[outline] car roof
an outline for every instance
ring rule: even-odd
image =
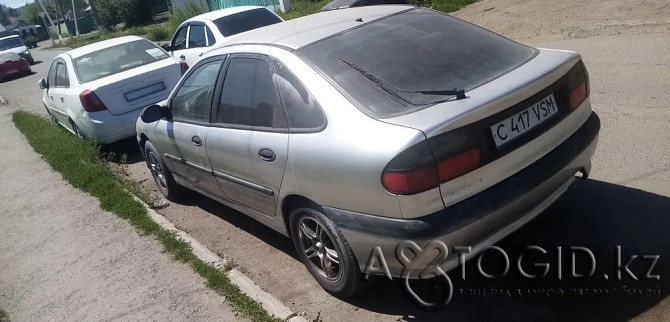
[[[262,8],[266,8],[259,6],[237,6],[239,7],[234,7],[217,10],[198,15],[187,20],[185,22],[197,21],[204,20],[208,20],[212,21],[220,18],[242,12]]]
[[[297,49],[317,41],[350,29],[370,21],[405,11],[416,9],[416,7],[404,5],[383,5],[376,6],[349,8],[322,12],[252,30],[228,40],[221,48],[242,44],[268,44],[293,49]],[[212,53],[218,50],[214,49]]]
[[[0,40],[2,40],[15,37],[21,37],[18,35],[9,35],[11,36],[1,37],[0,36]]]
[[[124,36],[98,42],[71,50],[65,53],[74,58],[75,58],[100,50],[109,47],[138,40],[145,40],[144,38],[137,36]]]

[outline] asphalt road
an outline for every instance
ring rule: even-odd
[[[448,316],[457,319],[627,320],[636,317],[643,320],[661,320],[670,316],[669,283],[664,274],[670,271],[670,241],[667,232],[670,222],[670,65],[670,6],[664,1],[604,1],[600,2],[484,0],[470,6],[456,15],[529,45],[580,51],[589,71],[592,87],[591,102],[602,121],[599,146],[593,161],[591,179],[576,182],[564,196],[538,218],[497,245],[510,252],[512,261],[527,245],[538,245],[547,250],[549,255],[528,257],[538,263],[550,262],[550,277],[529,281],[513,270],[506,276],[489,280],[479,277],[473,262],[467,265],[467,280],[454,280],[455,293],[451,304],[442,312],[430,313],[416,309],[401,291],[399,283],[376,280],[360,295],[346,301],[336,299],[321,290],[299,262],[290,240],[228,208],[195,194],[182,204],[173,204],[159,212],[214,251],[232,257],[250,277],[297,312],[305,311],[311,319],[319,315],[326,320],[441,320]],[[43,114],[37,82],[46,73],[47,63],[34,66],[39,74],[0,84],[0,93],[13,104]],[[571,246],[589,247],[598,263],[595,275],[589,278],[557,280],[557,246],[563,249],[563,270],[569,270],[567,249]],[[616,281],[616,246],[621,246],[623,259],[633,254],[661,255],[651,274],[661,274],[661,280],[636,280],[625,274],[620,281]],[[151,188],[153,183],[131,141],[107,148],[130,155],[132,177]],[[640,257],[630,266],[637,279],[641,279],[647,267]],[[37,51],[34,57],[47,62],[57,53],[52,51]],[[587,290],[624,289],[616,294],[589,294]],[[526,290],[521,296],[505,295],[502,290]],[[631,289],[651,290],[651,294],[628,294]],[[561,289],[563,297],[547,292]]]
[[[176,261],[162,251],[162,246],[155,240],[141,236],[129,223],[113,214],[101,210],[97,199],[71,186],[35,153],[22,135],[13,125],[9,106],[0,105],[0,152],[0,231],[0,306],[12,321],[81,321],[148,320],[156,321],[183,320],[231,321],[240,319],[218,294],[208,288],[205,281],[188,266]]]

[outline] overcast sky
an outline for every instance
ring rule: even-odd
[[[0,4],[1,4],[8,7],[17,8],[24,6],[27,3],[31,3],[34,1],[32,0],[0,0]]]

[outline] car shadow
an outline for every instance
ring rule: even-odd
[[[18,73],[15,75],[8,77],[3,78],[5,79],[0,79],[0,83],[5,83],[27,77],[37,74],[35,71],[30,71],[30,72],[19,74]]]
[[[132,164],[144,161],[141,151],[134,136],[113,143],[101,145],[100,150],[104,157],[111,162],[119,164],[122,163]]]
[[[228,223],[240,228],[260,239],[265,243],[281,251],[299,261],[299,258],[291,239],[262,224],[248,216],[243,214],[212,199],[190,190],[187,190],[185,195],[181,198],[179,204],[197,207],[220,218]]]
[[[31,66],[34,66],[39,64],[43,62],[44,61],[36,60],[35,60]]]
[[[343,300],[357,307],[384,314],[404,316],[404,320],[423,321],[441,321],[446,318],[475,320],[602,320],[621,321],[628,320],[646,311],[667,297],[670,279],[661,275],[670,271],[670,239],[666,229],[670,226],[670,198],[635,189],[590,179],[576,181],[561,198],[537,218],[497,244],[508,256],[510,263],[509,271],[503,277],[504,263],[502,255],[490,250],[484,253],[481,265],[483,271],[496,277],[489,279],[479,273],[476,257],[465,264],[465,280],[461,278],[461,267],[447,273],[453,285],[453,295],[449,304],[432,313],[418,308],[405,294],[400,279],[390,281],[382,277],[373,277],[366,288],[354,297]],[[195,192],[190,192],[183,203],[196,206],[244,230],[299,261],[291,240],[252,219]],[[439,299],[446,289],[433,281],[411,281],[412,290],[426,299]],[[572,277],[573,260],[576,274],[588,274],[592,265],[585,250],[577,249],[572,259],[571,247],[584,247],[594,254],[595,271],[592,276]],[[628,268],[638,281],[616,265],[616,246],[620,246],[623,266],[634,255],[639,255]],[[524,254],[521,266],[525,273],[540,276],[533,279],[524,277],[516,265],[520,254]],[[661,255],[652,267],[652,259],[643,259],[641,255]],[[532,245],[541,247],[546,253],[524,250]],[[543,269],[543,262],[549,265],[548,274],[542,278]],[[644,278],[648,275],[660,275],[660,280]],[[561,261],[559,265],[557,247],[561,248]],[[560,265],[562,278],[557,278]],[[617,278],[617,271],[621,272],[621,279]]]
[[[437,312],[427,312],[416,307],[404,293],[399,280],[374,279],[365,291],[346,301],[351,304],[371,311],[414,318],[418,320],[443,320],[447,317],[455,319],[498,320],[600,320],[621,321],[628,320],[646,311],[667,297],[670,283],[665,273],[670,272],[670,240],[667,230],[670,225],[670,198],[631,188],[594,180],[581,180],[574,183],[564,196],[533,221],[496,244],[509,256],[510,270],[503,276],[505,262],[501,253],[491,250],[484,253],[481,266],[484,273],[499,276],[488,280],[479,271],[476,257],[465,264],[465,280],[461,278],[461,267],[448,273],[453,284],[453,296],[450,303]],[[413,291],[427,299],[438,299],[445,289],[437,287],[435,281],[410,283]],[[585,249],[577,249],[572,256],[571,246],[586,248],[591,251],[595,260],[595,273],[588,277],[592,264]],[[523,252],[521,267],[525,273],[540,276],[533,279],[524,277],[518,268],[518,259]],[[628,267],[633,276],[629,275],[623,268],[633,255],[638,255]],[[524,249],[533,245],[541,247],[547,254]],[[621,266],[617,266],[617,246],[621,247]],[[549,264],[548,275],[541,277],[544,271],[543,263]],[[653,257],[642,258],[643,255],[661,255],[655,263]],[[576,273],[585,277],[572,277],[573,260]],[[644,278],[650,276],[659,275],[660,280]],[[561,262],[557,261],[560,248]],[[557,278],[560,265],[561,279]]]

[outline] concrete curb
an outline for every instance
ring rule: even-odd
[[[266,292],[252,280],[237,269],[233,268],[228,272],[228,276],[232,283],[240,288],[243,293],[260,303],[261,305],[268,313],[286,321],[297,322],[308,322],[305,318],[296,314],[278,299],[272,295]],[[143,204],[152,220],[161,226],[162,228],[175,233],[185,241],[191,245],[193,252],[198,259],[211,264],[218,268],[222,269],[228,260],[220,257],[185,232],[178,229],[174,224],[151,208],[147,204],[137,197],[133,196],[139,202]]]

